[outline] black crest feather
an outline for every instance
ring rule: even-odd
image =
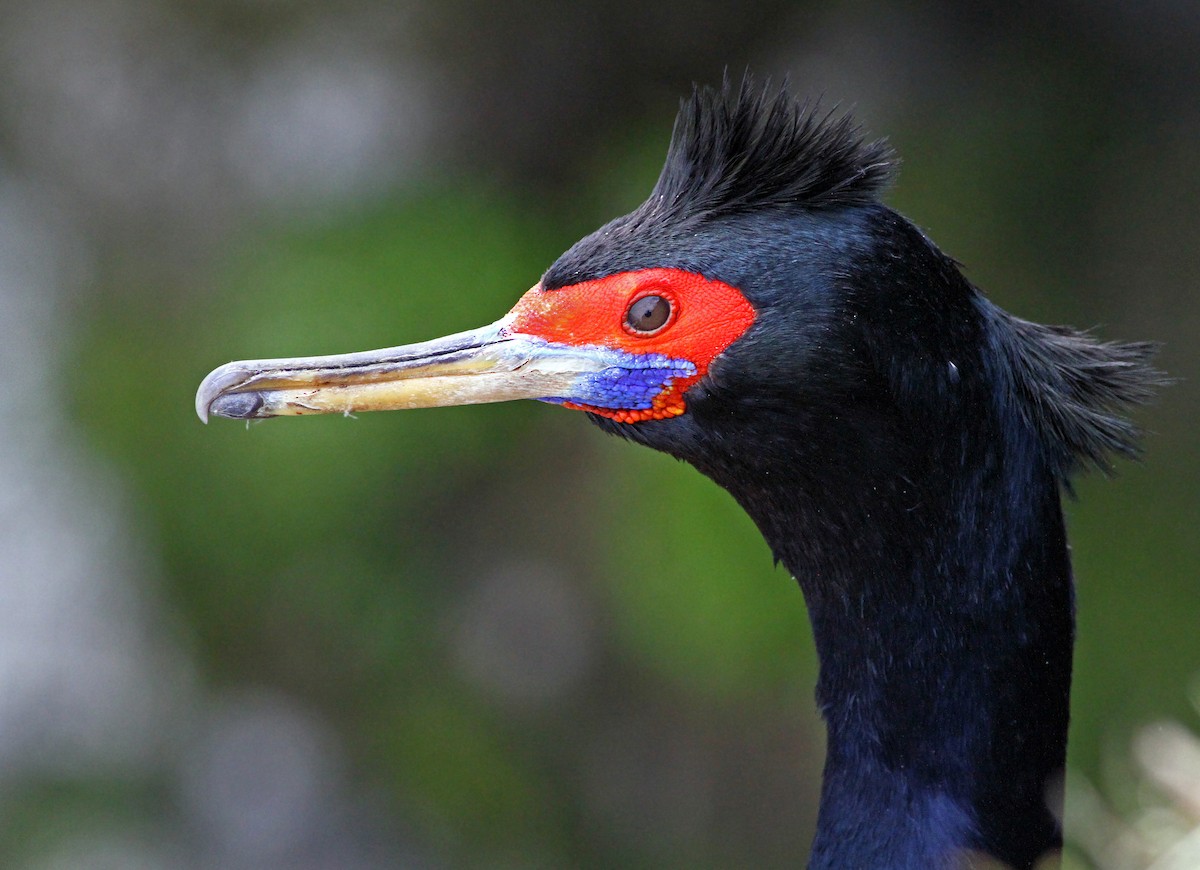
[[[1028,322],[989,305],[993,317],[1004,325],[996,331],[1010,365],[1017,407],[1039,433],[1063,479],[1076,469],[1094,468],[1109,472],[1112,456],[1138,457],[1140,431],[1126,416],[1133,406],[1148,403],[1170,380],[1151,365],[1159,346],[1152,342],[1104,342],[1070,327],[1044,325]]]
[[[737,88],[727,78],[720,90],[699,86],[681,104],[664,168],[648,201],[640,209],[671,220],[715,217],[779,207],[819,208],[868,202],[876,198],[890,180],[897,160],[885,140],[867,142],[853,117],[806,102],[796,102],[784,85],[774,90],[769,82],[760,87],[748,73]]]

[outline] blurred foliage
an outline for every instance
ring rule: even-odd
[[[346,742],[357,782],[384,794],[390,811],[438,861],[451,866],[791,867],[808,846],[821,760],[821,733],[811,703],[816,664],[799,589],[772,561],[754,526],[727,496],[687,466],[602,436],[577,415],[534,403],[254,424],[197,423],[189,402],[202,375],[227,359],[326,353],[406,343],[481,325],[499,317],[573,239],[642,199],[658,170],[670,125],[658,104],[647,122],[634,110],[603,137],[572,139],[582,183],[536,200],[473,178],[444,180],[314,219],[303,210],[264,221],[232,242],[220,267],[170,286],[126,284],[127,271],[112,270],[82,305],[71,367],[73,412],[90,440],[132,486],[141,527],[157,552],[180,641],[191,647],[210,686],[275,685],[322,711]],[[1096,181],[1077,154],[1105,133],[1112,109],[1095,104],[1088,71],[1049,47],[1037,53],[1049,85],[1027,92],[1024,54],[1010,56],[994,87],[945,94],[940,109],[898,118],[892,137],[907,160],[892,202],[931,234],[1000,305],[1030,319],[1113,323],[1105,338],[1157,337],[1122,332],[1138,302],[1095,299],[1082,281],[1097,250]],[[1184,687],[1200,667],[1196,615],[1198,463],[1188,389],[1175,389],[1146,414],[1148,463],[1122,466],[1119,479],[1086,478],[1068,509],[1079,589],[1080,624],[1070,752],[1072,765],[1091,779],[1103,778],[1105,753],[1148,717],[1188,715]],[[543,703],[517,703],[474,681],[459,661],[464,606],[483,576],[512,564],[548,565],[581,598],[596,650],[582,677]],[[60,806],[69,818],[91,818],[109,792],[35,789],[30,806]],[[9,856],[53,834],[31,809],[0,842]],[[112,803],[139,807],[156,801],[161,787],[135,784]],[[462,152],[478,155],[492,140],[478,135]],[[547,73],[521,56],[521,79]],[[528,154],[508,174],[528,174]]]

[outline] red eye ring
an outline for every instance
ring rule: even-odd
[[[657,293],[645,293],[632,300],[627,307],[622,327],[629,334],[640,337],[649,337],[661,333],[675,319],[676,307],[671,297]]]

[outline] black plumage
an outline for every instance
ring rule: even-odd
[[[733,494],[804,590],[822,663],[817,699],[829,728],[829,749],[812,867],[952,867],[971,849],[1024,868],[1061,844],[1056,791],[1064,765],[1074,627],[1072,582],[1059,491],[1079,465],[1107,468],[1110,455],[1135,455],[1138,433],[1123,414],[1150,397],[1159,378],[1149,365],[1154,345],[1102,343],[1083,332],[1022,322],[988,302],[917,228],[876,198],[893,171],[889,147],[865,142],[853,124],[757,88],[748,78],[739,88],[698,89],[682,110],[661,178],[646,203],[574,245],[544,276],[547,289],[628,270],[670,265],[739,287],[761,316],[688,394],[688,413],[676,419],[627,424],[592,416],[602,428],[688,461]]]

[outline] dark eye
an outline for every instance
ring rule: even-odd
[[[655,332],[664,326],[670,316],[671,310],[670,304],[664,297],[650,295],[639,298],[630,305],[626,317],[626,323],[633,331],[646,334]]]

